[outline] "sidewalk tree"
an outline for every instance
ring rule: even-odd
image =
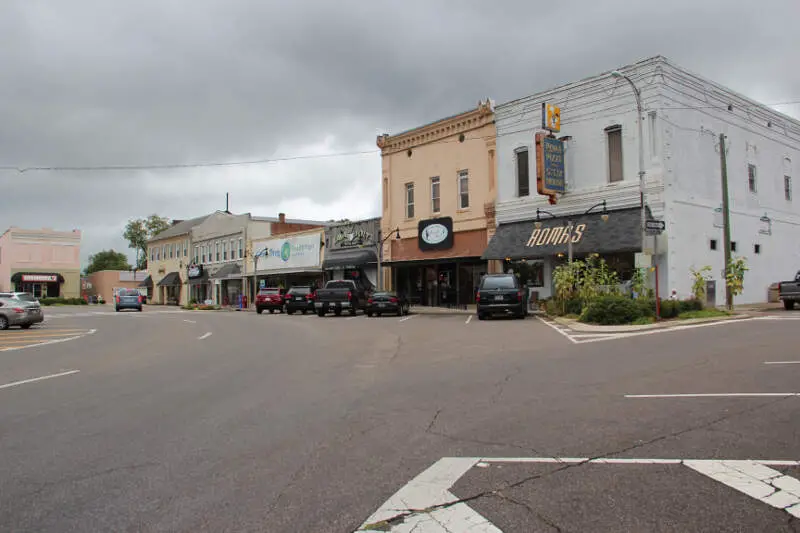
[[[128,257],[123,253],[112,250],[105,250],[89,256],[89,264],[85,270],[86,274],[90,274],[94,272],[106,270],[122,270],[127,271],[131,270],[131,266],[128,261]]]
[[[144,219],[134,219],[129,221],[126,226],[123,235],[128,242],[130,248],[136,249],[137,261],[137,268],[144,271],[147,267],[147,242],[161,232],[170,227],[170,219],[154,214]]]
[[[689,270],[692,278],[692,290],[693,298],[701,302],[706,302],[706,289],[707,281],[710,280],[712,269],[711,267],[706,265],[697,270],[693,268]]]
[[[749,270],[746,264],[746,259],[742,257],[732,258],[728,264],[726,270],[726,286],[730,289],[731,294],[734,298],[743,292],[743,280],[745,272]]]

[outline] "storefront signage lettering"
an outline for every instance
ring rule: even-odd
[[[567,244],[571,236],[572,243],[576,244],[580,242],[586,229],[586,224],[579,224],[574,226],[564,225],[566,226],[558,226],[550,228],[535,228],[532,233],[527,243],[528,247],[544,246],[549,245],[562,245]]]
[[[334,238],[334,244],[340,248],[359,246],[370,243],[372,240],[372,235],[365,228],[358,228],[354,226],[350,226],[339,231]]]
[[[289,237],[282,239],[271,239],[253,243],[253,250],[255,250],[255,267],[259,272],[271,270],[278,270],[290,268],[320,268],[320,244],[322,237],[321,233],[314,234]]]
[[[565,179],[564,146],[563,142],[555,138],[538,133],[536,137],[537,179],[537,190],[539,194],[546,195],[552,195],[565,192]]]
[[[202,265],[197,265],[193,264],[188,267],[187,272],[187,276],[191,279],[201,277],[203,274],[203,269]]]
[[[432,250],[443,250],[452,248],[454,244],[453,225],[452,217],[442,217],[438,218],[420,221],[418,227],[418,243],[419,249],[423,251]]]
[[[36,275],[29,274],[25,275],[22,275],[22,282],[28,282],[49,283],[58,281],[58,277],[55,275]]]
[[[429,244],[435,245],[444,241],[447,237],[449,233],[446,227],[441,224],[433,224],[426,227],[421,234],[424,241]]]

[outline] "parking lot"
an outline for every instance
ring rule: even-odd
[[[94,307],[45,310],[45,324],[24,334],[80,336],[70,341],[33,346],[51,337],[23,339],[21,330],[4,331],[30,348],[0,352],[0,473],[0,526],[13,531],[355,531],[371,525],[382,531],[459,531],[464,519],[476,531],[791,531],[798,525],[792,508],[800,442],[796,428],[800,364],[792,352],[797,315],[780,313],[733,324],[669,330],[638,336],[609,336],[601,342],[582,342],[581,332],[558,330],[539,319],[479,321],[467,315],[414,315],[382,318],[186,311],[147,306],[143,313],[116,313]]]

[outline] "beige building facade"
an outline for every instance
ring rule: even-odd
[[[498,263],[481,260],[481,256],[493,234],[496,193],[496,134],[493,105],[489,99],[479,102],[476,109],[395,135],[384,134],[378,137],[377,143],[382,152],[382,207],[381,234],[388,237],[382,247],[384,286],[407,295],[414,304],[437,306],[461,306],[474,303],[475,291],[482,275],[499,269]],[[395,238],[399,230],[400,239]]]
[[[162,232],[148,242],[148,278],[147,283],[149,302],[154,304],[171,305],[187,305],[189,297],[185,285],[187,281],[187,269],[190,262],[191,238],[191,232],[192,228],[204,222],[210,215],[174,222],[172,226]]]

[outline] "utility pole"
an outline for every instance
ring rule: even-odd
[[[719,137],[721,170],[722,199],[723,219],[724,245],[724,260],[725,264],[724,271],[726,275],[723,281],[725,283],[726,307],[730,310],[733,306],[733,299],[731,289],[727,283],[727,273],[731,258],[730,212],[729,211],[729,202],[728,183],[725,140],[725,135],[720,133]]]

